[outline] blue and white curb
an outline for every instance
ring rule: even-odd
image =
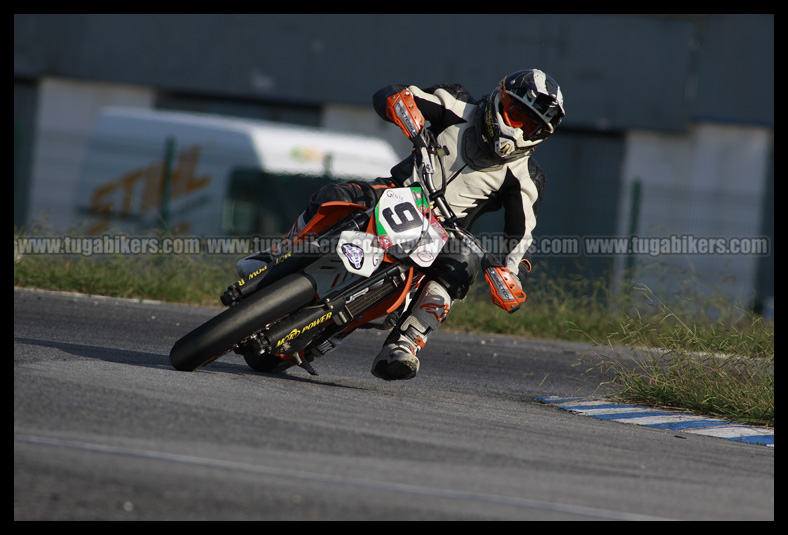
[[[558,407],[571,412],[606,420],[701,435],[707,435],[752,444],[761,444],[774,448],[774,430],[732,423],[724,420],[668,411],[593,398],[548,396],[536,398],[540,402]]]

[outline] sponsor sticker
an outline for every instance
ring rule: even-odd
[[[364,260],[364,254],[363,250],[359,247],[350,243],[344,243],[341,247],[343,253],[354,268],[358,270],[362,267]]]

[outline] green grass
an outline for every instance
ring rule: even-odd
[[[15,231],[14,286],[76,292],[114,297],[160,300],[169,302],[205,305],[220,305],[218,297],[237,277],[234,266],[236,259],[222,256],[125,254],[96,255],[88,254],[18,254],[17,238],[28,238],[30,234]]]
[[[626,401],[676,409],[757,425],[774,426],[774,324],[748,310],[717,300],[718,308],[709,309],[708,305],[700,306],[696,300],[687,300],[669,304],[657,299],[647,287],[635,287],[652,312],[645,316],[637,310],[626,315],[609,339],[622,346],[633,347],[633,362],[617,359],[602,362],[613,384],[618,389],[614,395]]]
[[[668,407],[760,425],[774,426],[774,324],[748,310],[695,291],[696,285],[688,281],[684,299],[672,304],[660,301],[648,288],[636,284],[629,288],[613,290],[603,281],[571,277],[551,278],[534,272],[527,283],[528,299],[519,312],[509,315],[492,305],[484,280],[477,281],[466,299],[457,303],[443,328],[461,331],[494,333],[544,339],[590,342],[601,348],[631,348],[632,359],[604,358],[596,366],[609,376],[608,393],[623,400],[661,407]],[[219,295],[236,279],[234,264],[238,257],[179,255],[71,255],[17,254],[16,240],[30,235],[15,231],[14,286],[122,297],[219,306]]]

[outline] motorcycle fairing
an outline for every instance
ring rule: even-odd
[[[359,211],[365,211],[369,209],[362,205],[338,201],[330,201],[322,204],[318,209],[315,215],[298,234],[292,241],[297,242],[305,237],[319,234],[333,224],[354,212]]]
[[[385,250],[379,246],[378,240],[376,236],[365,232],[353,231],[343,231],[340,235],[337,245],[336,252],[342,260],[346,270],[351,273],[365,277],[369,277],[377,268],[383,260],[385,254]]]

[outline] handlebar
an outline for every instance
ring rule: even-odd
[[[480,258],[483,269],[501,265],[497,258],[485,251],[479,241],[471,233],[460,227],[457,223],[457,217],[446,200],[445,195],[446,178],[442,158],[449,154],[448,147],[440,146],[432,133],[427,129],[423,129],[419,134],[411,138],[414,148],[413,181],[427,191],[429,200],[437,209],[443,226],[458,235],[471,250]],[[443,174],[442,187],[438,188],[434,182],[435,167],[434,162],[436,158]]]
[[[428,129],[424,129],[418,135],[411,138],[414,148],[413,181],[427,190],[430,202],[435,204],[443,218],[443,223],[454,228],[457,218],[445,199],[444,190],[446,183],[445,171],[443,165],[442,158],[449,154],[448,148],[438,145],[434,136]],[[433,179],[435,172],[434,160],[436,157],[444,174],[441,189],[436,186]]]

